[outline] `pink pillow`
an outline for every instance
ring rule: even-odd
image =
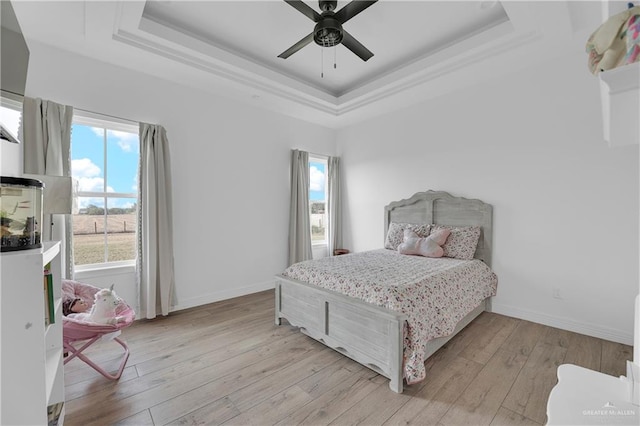
[[[403,242],[398,247],[398,251],[402,254],[417,255],[434,258],[443,256],[444,252],[442,248],[451,232],[447,229],[442,229],[431,233],[428,237],[424,238],[419,237],[416,233],[408,229],[404,230],[404,237]]]

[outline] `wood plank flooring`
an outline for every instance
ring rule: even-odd
[[[546,423],[546,403],[549,392],[556,383],[556,368],[563,363],[572,363],[615,376],[625,374],[626,360],[632,357],[631,347],[492,313],[484,312],[426,362],[427,378],[422,383],[405,387],[404,394],[395,394],[389,388],[387,379],[314,341],[288,325],[274,326],[274,292],[267,291],[173,313],[168,317],[137,321],[121,333],[132,353],[120,381],[107,380],[77,358],[65,366],[66,402],[65,425],[191,425],[195,424],[254,425],[401,425],[538,425]],[[115,342],[99,342],[86,354],[112,372],[117,369],[121,349]]]

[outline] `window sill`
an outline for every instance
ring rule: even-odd
[[[135,260],[130,262],[122,262],[115,264],[106,264],[102,265],[98,264],[83,266],[78,266],[75,268],[74,275],[77,278],[84,278],[107,274],[112,275],[117,274],[134,273],[136,269]]]

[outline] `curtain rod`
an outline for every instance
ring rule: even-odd
[[[324,157],[328,159],[331,155],[324,154],[320,154],[311,152],[301,149],[294,148],[297,149],[299,151],[304,151],[308,153],[310,155],[308,156],[317,157]]]
[[[84,113],[97,115],[107,117],[121,121],[129,123],[132,125],[138,125],[139,123],[137,121],[108,114],[100,113],[87,110],[80,108],[72,107],[76,110]],[[12,96],[5,96],[8,98],[18,98],[16,100],[24,101],[24,95],[3,89],[0,90],[3,95],[8,94]]]

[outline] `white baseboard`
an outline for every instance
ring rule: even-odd
[[[633,332],[626,333],[622,331],[599,325],[577,321],[568,318],[555,316],[540,312],[498,303],[492,300],[490,310],[495,313],[525,320],[582,334],[628,345],[633,345]],[[200,297],[183,300],[171,308],[171,312],[177,311],[254,293],[275,288],[273,280],[241,287],[223,290]]]
[[[633,345],[633,331],[626,333],[620,330],[594,324],[576,321],[572,319],[555,316],[535,311],[497,303],[494,300],[491,305],[492,312],[533,322],[582,334],[628,345]]]
[[[274,288],[275,284],[274,280],[264,282],[236,288],[232,288],[198,297],[183,300],[179,300],[178,304],[171,307],[170,312],[177,311],[203,305],[250,294]]]

